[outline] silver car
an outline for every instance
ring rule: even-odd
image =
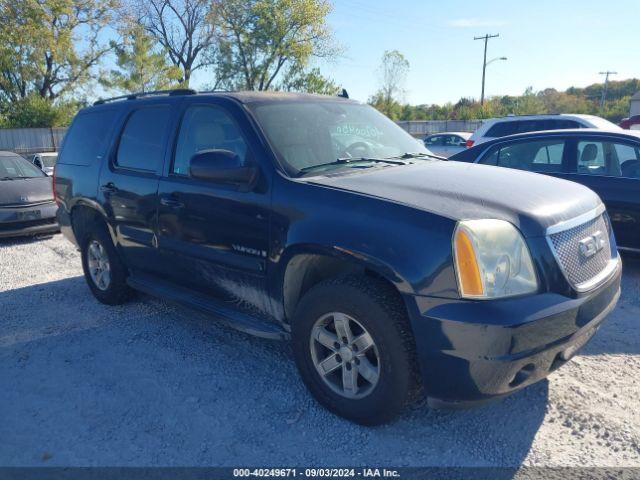
[[[52,184],[52,179],[47,177],[42,171],[20,156],[12,152],[0,151],[0,238],[27,235],[49,234],[59,231],[55,216],[57,208],[53,195]]]
[[[57,160],[58,154],[57,152],[45,152],[41,153],[37,153],[32,156],[31,162],[49,176],[53,174],[54,167]]]
[[[427,136],[424,140],[425,147],[435,154],[447,158],[466,149],[466,141],[471,137],[472,133],[468,132],[445,132]]]

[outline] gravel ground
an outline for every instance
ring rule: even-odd
[[[147,296],[121,307],[105,307],[92,298],[82,276],[78,252],[59,235],[46,240],[0,241],[0,466],[58,465],[63,466],[188,466],[383,465],[406,466],[640,466],[640,328],[640,261],[626,258],[621,302],[600,331],[579,356],[545,380],[499,403],[473,410],[454,412],[432,411],[420,404],[392,424],[374,428],[360,427],[327,413],[312,400],[299,379],[287,344],[253,338],[218,325],[213,319]]]

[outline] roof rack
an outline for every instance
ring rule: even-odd
[[[520,117],[541,116],[558,116],[563,114],[556,112],[550,112],[552,113],[534,114],[516,114],[510,113],[503,117],[495,117],[497,118],[516,117]]]
[[[93,103],[93,105],[99,105],[115,101],[126,100],[134,100],[138,98],[150,96],[154,96],[165,95],[170,96],[189,95],[193,95],[199,93],[195,90],[186,88],[181,89],[161,90],[145,92],[138,92],[106,99],[100,99]]]

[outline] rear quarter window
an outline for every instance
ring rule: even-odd
[[[96,158],[103,155],[106,149],[110,134],[115,122],[117,115],[117,110],[112,109],[81,113],[76,117],[64,139],[58,163],[76,165],[87,166],[92,164]]]

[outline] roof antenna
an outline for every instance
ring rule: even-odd
[[[339,95],[338,93],[338,97],[340,97],[348,99],[349,97],[347,90],[344,87]]]

